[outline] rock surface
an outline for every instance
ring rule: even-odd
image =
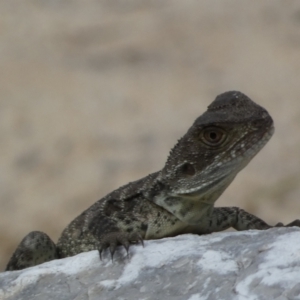
[[[9,272],[0,274],[0,299],[6,300],[65,299],[123,299],[171,299],[206,300],[212,299],[237,300],[251,299],[262,300],[269,300],[300,299],[300,228],[276,228],[265,231],[231,232],[216,233],[203,236],[185,235],[154,241],[146,241],[144,249],[139,245],[131,247],[129,257],[127,257],[124,249],[118,251],[113,262],[109,258],[109,253],[101,262],[96,251],[80,254],[74,257],[54,261],[21,271]]]

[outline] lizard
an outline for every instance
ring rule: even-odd
[[[75,255],[79,253],[98,249],[101,260],[103,250],[109,249],[112,259],[118,245],[123,245],[128,253],[130,244],[141,243],[145,240],[176,236],[180,234],[189,233],[201,235],[225,230],[231,227],[237,230],[247,230],[251,229],[264,230],[277,226],[284,226],[282,223],[272,226],[255,216],[237,207],[213,207],[216,201],[237,175],[265,145],[274,133],[273,121],[267,110],[257,104],[244,94],[237,91],[228,91],[217,96],[204,113],[196,119],[194,123],[172,149],[163,168],[141,179],[129,183],[115,190],[96,202],[76,218],[65,228],[56,245],[46,233],[38,231],[31,232],[23,239],[13,254],[6,267],[6,271],[19,270],[52,260]],[[300,226],[300,220],[295,220],[285,226]]]

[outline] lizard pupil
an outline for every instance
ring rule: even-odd
[[[215,140],[217,137],[217,133],[215,132],[211,132],[210,134],[210,138],[211,140]]]

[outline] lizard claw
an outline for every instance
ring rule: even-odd
[[[138,233],[132,233],[131,236],[131,240],[137,242],[141,242],[141,243],[144,248],[144,242],[142,236]]]
[[[109,248],[111,256],[111,260],[113,261],[113,257],[117,246],[117,241],[114,240],[109,246]]]
[[[102,261],[102,253],[105,249],[109,248],[109,249],[111,256],[112,261],[117,245],[122,245],[125,249],[128,256],[128,251],[131,243],[136,243],[141,242],[144,248],[144,244],[142,236],[138,233],[131,233],[117,232],[113,232],[105,235],[101,240],[99,250],[98,248],[100,258]]]

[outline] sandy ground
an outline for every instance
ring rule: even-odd
[[[161,168],[171,147],[219,93],[234,89],[242,91],[267,109],[274,118],[276,131],[271,141],[239,176],[221,198],[217,204],[239,206],[259,216],[271,224],[279,221],[288,222],[300,216],[300,100],[300,2],[290,0],[288,5],[283,1],[242,1],[238,0],[214,1],[107,0],[103,1],[56,0],[50,1],[10,1],[0,1],[0,206],[0,268],[3,269],[10,255],[21,239],[31,230],[44,230],[55,240],[70,221],[91,204],[115,188]]]

